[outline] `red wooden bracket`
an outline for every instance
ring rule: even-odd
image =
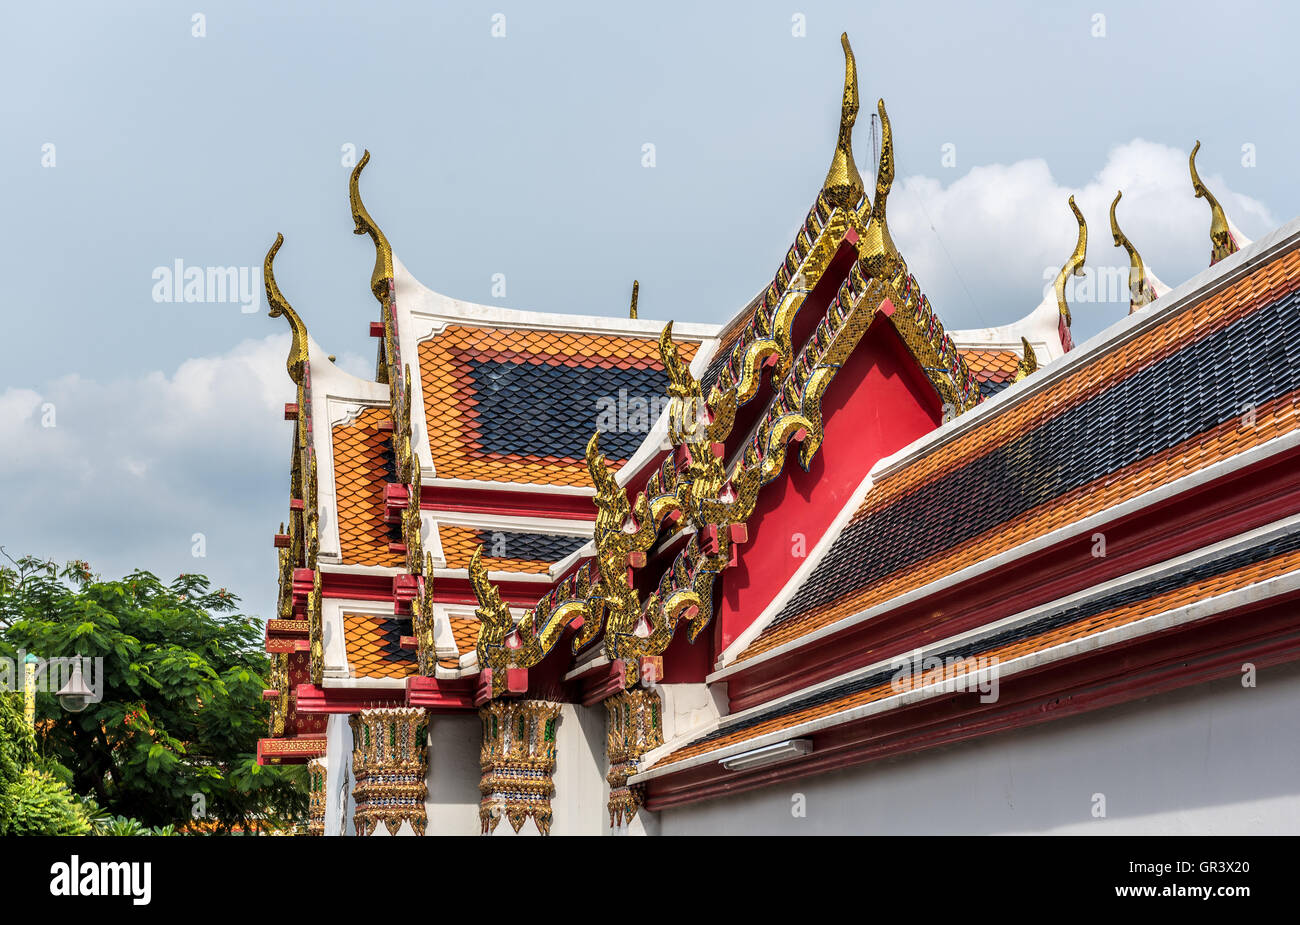
[[[297,403],[286,403],[284,406],[284,420],[297,420],[299,416],[299,407]]]
[[[383,322],[372,322],[369,323],[369,333],[371,337],[385,337],[385,327]]]

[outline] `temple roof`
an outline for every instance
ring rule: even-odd
[[[436,478],[538,485],[591,486],[584,460],[584,447],[603,412],[609,412],[614,426],[606,432],[604,444],[611,463],[617,467],[633,455],[658,415],[658,398],[666,394],[667,378],[659,357],[657,336],[634,336],[451,324],[419,344],[419,366],[434,474]],[[682,344],[687,360],[693,357],[699,342]]]
[[[1101,335],[1071,357],[1067,367],[1022,383],[945,433],[935,433],[877,466],[871,486],[842,530],[814,555],[817,564],[727,663],[741,664],[912,592],[1090,516],[1265,443],[1297,427],[1297,358],[1290,346],[1300,340],[1300,250],[1288,249],[1217,289],[1211,279],[1199,278]],[[1252,409],[1253,426],[1242,426],[1243,408]]]

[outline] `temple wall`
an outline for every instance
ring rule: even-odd
[[[354,805],[351,797],[353,785],[351,770],[352,748],[352,737],[347,715],[330,715],[326,726],[327,744],[327,791],[324,836],[353,835],[352,812]]]
[[[1260,670],[1256,689],[1245,689],[1237,678],[1208,683],[1107,709],[719,799],[659,812],[662,834],[969,834],[1047,833],[1070,834],[1292,834],[1300,828],[1300,664]],[[1094,818],[1094,793],[1105,795],[1105,818]],[[794,816],[799,793],[805,801],[806,817]]]
[[[564,704],[557,732],[557,763],[554,777],[556,792],[552,802],[554,821],[551,835],[600,835],[608,832],[608,793],[606,751],[606,713],[603,706],[584,707],[579,704]]]
[[[461,714],[430,714],[429,719],[429,743],[426,810],[427,816],[426,835],[476,835],[480,834],[479,807],[480,752],[482,725],[476,712]]]

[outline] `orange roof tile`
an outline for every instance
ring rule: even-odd
[[[645,337],[451,325],[419,345],[419,361],[429,439],[436,474],[438,478],[586,487],[591,484],[582,453],[587,437],[594,431],[599,410],[593,401],[588,422],[584,407],[581,420],[550,421],[555,431],[564,431],[566,446],[545,445],[541,439],[526,452],[504,451],[484,434],[488,422],[479,420],[479,408],[486,399],[475,377],[478,369],[487,364],[551,368],[562,372],[591,370],[593,379],[589,386],[612,397],[619,394],[621,379],[636,371],[662,371],[657,337]],[[699,342],[679,342],[680,356],[689,364],[699,346]],[[572,431],[583,434],[580,441],[569,439]],[[620,461],[610,457],[611,466],[616,469]],[[547,396],[537,396],[539,405],[545,404]]]
[[[480,535],[483,531],[475,528],[448,524],[439,524],[439,536],[447,568],[463,569],[468,567],[472,555],[481,543]],[[486,554],[491,550],[491,545],[487,543],[482,561],[485,568],[490,571],[505,571],[538,574],[545,574],[552,564],[548,561],[505,557],[494,557]]]
[[[345,563],[374,566],[403,566],[405,557],[389,550],[390,534],[389,525],[384,522],[384,490],[391,470],[388,463],[391,453],[389,435],[379,430],[379,424],[389,419],[388,408],[365,408],[353,422],[334,425],[333,433],[334,473],[339,533],[342,558]]]
[[[409,621],[400,621],[390,617],[344,613],[344,635],[348,666],[352,676],[374,678],[405,678],[417,673],[416,653],[400,648],[400,636],[410,634]]]
[[[462,655],[475,650],[480,627],[480,622],[477,617],[451,617],[450,622],[454,638],[458,649]]]

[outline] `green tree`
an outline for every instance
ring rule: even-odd
[[[306,812],[306,770],[300,766],[262,767],[255,760],[256,741],[264,733],[269,708],[260,699],[270,663],[261,646],[261,622],[235,612],[237,598],[224,589],[213,591],[204,575],[182,575],[168,585],[149,572],[135,571],[119,581],[103,581],[83,562],[71,562],[61,571],[51,562],[28,557],[0,570],[0,654],[15,658],[19,649],[45,657],[102,657],[102,678],[94,679],[102,697],[80,713],[65,712],[51,693],[38,694],[38,742],[46,758],[71,770],[71,786],[109,814],[128,817],[144,824],[220,832],[286,829]]]
[[[23,695],[18,693],[0,693],[0,835],[77,835],[89,833],[91,827],[65,783],[57,779],[50,771],[39,766],[40,759],[34,734],[23,718]]]

